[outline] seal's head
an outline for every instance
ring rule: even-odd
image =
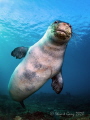
[[[48,33],[48,37],[54,42],[58,43],[59,44],[63,44],[68,42],[71,37],[72,33],[72,28],[70,24],[68,23],[57,20],[58,21],[56,21],[50,25],[47,31]]]

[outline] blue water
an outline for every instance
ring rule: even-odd
[[[90,94],[90,43],[90,0],[38,0],[0,0],[0,92],[3,93],[8,93],[7,87],[11,75],[16,66],[21,62],[21,60],[13,58],[10,54],[12,50],[16,47],[21,46],[30,46],[32,45],[40,39],[44,34],[49,25],[56,20],[61,20],[67,22],[71,24],[73,29],[73,33],[72,38],[69,43],[67,49],[65,56],[62,72],[63,74],[64,83],[64,87],[62,93],[71,92],[69,93],[76,94],[85,94],[83,95]],[[49,80],[38,92],[54,92],[51,87],[51,80]]]

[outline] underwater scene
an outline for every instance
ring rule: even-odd
[[[88,0],[41,0],[0,0],[0,120],[90,120],[90,1]]]

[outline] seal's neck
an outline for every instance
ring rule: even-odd
[[[50,49],[54,50],[57,49],[55,50],[60,51],[61,49],[65,49],[67,45],[67,43],[61,43],[55,42],[55,40],[54,39],[49,37],[48,35],[47,37],[47,32],[39,41],[39,45],[42,47],[47,47],[47,49],[49,49],[50,51]]]

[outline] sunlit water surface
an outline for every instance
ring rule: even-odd
[[[79,93],[86,94],[84,95],[89,94],[90,88],[89,86],[90,82],[90,30],[90,1],[88,0],[84,1],[84,0],[77,1],[79,0],[56,0],[26,0],[0,0],[0,86],[1,93],[2,92],[8,93],[7,88],[10,77],[12,73],[15,68],[20,62],[22,60],[20,60],[13,58],[10,54],[12,50],[16,47],[21,46],[30,46],[32,45],[40,39],[44,34],[49,25],[56,20],[61,20],[67,22],[71,24],[73,29],[73,33],[72,38],[69,43],[67,49],[65,56],[62,72],[63,74],[64,83],[64,87],[62,93],[69,92],[73,94],[77,94]],[[37,92],[54,92],[51,87],[51,80],[50,80]]]

